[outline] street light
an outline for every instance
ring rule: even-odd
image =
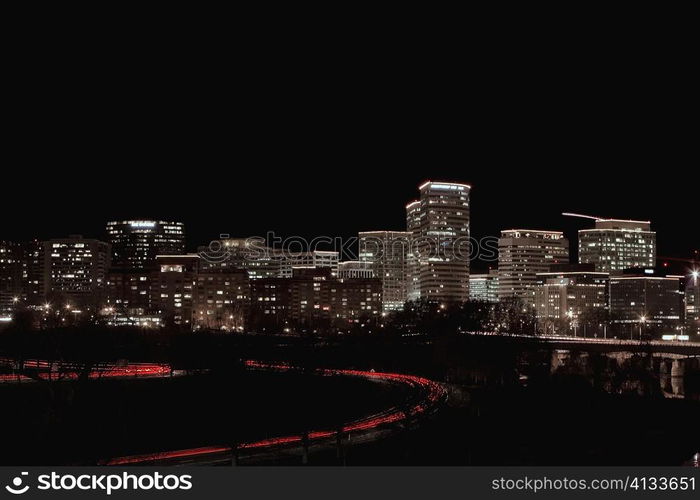
[[[640,318],[639,333],[639,339],[641,343],[642,337],[642,325],[646,323],[647,318],[646,315],[642,315]]]

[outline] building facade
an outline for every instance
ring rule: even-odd
[[[630,221],[610,219],[596,219],[594,229],[584,229],[578,231],[579,243],[579,264],[594,264],[597,272],[619,273],[626,269],[635,268],[653,268],[656,263],[656,233],[650,229],[650,221]]]
[[[412,232],[404,231],[373,231],[359,233],[359,261],[373,269],[376,277],[382,281],[383,311],[387,312],[401,310],[408,299],[409,278],[408,255],[410,248]]]
[[[130,270],[126,269],[113,269],[108,272],[105,307],[110,309],[110,313],[120,317],[136,318],[154,313],[153,292],[154,271],[145,269]]]
[[[683,277],[679,276],[667,275],[652,269],[630,270],[626,274],[610,277],[610,311],[615,323],[632,326],[637,325],[641,328],[653,328],[664,333],[676,334],[684,319],[684,290]]]
[[[470,300],[475,301],[480,301],[493,303],[498,302],[498,270],[489,270],[489,272],[485,274],[470,274],[469,281],[469,292]]]
[[[419,186],[420,198],[406,206],[407,229],[411,234],[411,254],[409,260],[409,289],[408,294],[411,299],[424,298],[432,301],[463,302],[469,300],[470,220],[470,186],[465,184],[429,181]]]
[[[691,276],[686,283],[685,294],[686,329],[689,335],[700,335],[700,279],[696,270]]]
[[[527,305],[534,306],[534,290],[537,280],[537,274],[548,272],[552,265],[569,263],[569,243],[562,232],[521,229],[503,230],[498,242],[498,292],[499,300],[514,298],[520,299]]]
[[[224,272],[208,272],[200,270],[197,275],[194,291],[194,307],[193,324],[194,328],[200,328],[240,332],[244,330],[247,315],[250,296],[249,276],[245,271],[239,270]]]
[[[420,234],[420,226],[422,217],[421,204],[421,200],[414,200],[406,205],[406,219],[407,233],[409,233],[410,242],[409,249],[407,256],[407,299],[412,301],[420,298],[419,265],[419,260],[417,254],[414,250],[413,245],[414,235]]]
[[[11,316],[22,295],[22,271],[21,248],[19,244],[7,241],[0,241],[0,317],[7,318]]]
[[[569,271],[538,273],[535,289],[535,305],[537,317],[541,327],[546,333],[559,333],[563,324],[576,327],[597,326],[602,319],[608,303],[609,274],[596,272],[591,270]]]
[[[69,304],[80,305],[89,309],[96,308],[104,297],[107,281],[107,274],[110,264],[110,244],[93,239],[86,239],[79,235],[72,235],[67,238],[47,240],[43,243],[44,271],[43,280],[45,284],[47,300],[51,302],[57,301]]]
[[[281,250],[274,252],[280,262],[280,277],[285,278],[291,278],[293,274],[293,268],[302,268],[309,267],[330,269],[331,275],[337,278],[338,272],[339,256],[339,252],[335,251],[321,251],[317,250],[306,252],[295,252]]]
[[[382,285],[380,280],[375,278],[338,278],[333,276],[329,267],[294,267],[292,278],[266,278],[250,281],[251,304],[254,326],[256,330],[283,332],[299,329],[313,329],[319,331],[330,327],[367,322],[382,315],[382,301],[381,297]]]
[[[157,270],[152,273],[153,281],[151,302],[154,309],[161,317],[165,325],[174,325],[192,328],[192,319],[196,304],[194,299],[200,260],[198,255],[188,254],[190,255],[160,255],[156,257]]]
[[[140,269],[156,269],[156,255],[177,255],[185,253],[185,232],[183,223],[152,220],[128,220],[124,221],[108,221],[106,228],[107,238],[112,248],[112,266],[117,269],[135,270]]]
[[[276,252],[267,246],[264,239],[260,237],[236,238],[227,237],[207,247],[199,247],[198,253],[201,258],[200,266],[202,270],[210,271],[242,270],[247,273],[250,279],[269,278],[275,278],[281,276],[282,264],[282,257]]]
[[[32,240],[21,244],[22,288],[21,298],[30,306],[36,306],[44,303],[47,291],[45,277],[44,266],[45,262],[44,251],[44,243],[38,240]]]
[[[345,261],[339,262],[338,271],[338,279],[367,279],[375,277],[375,272],[370,264],[360,261]]]

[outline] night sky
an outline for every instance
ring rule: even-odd
[[[312,88],[299,83],[282,86],[276,81],[249,82],[257,92],[229,94],[222,102],[220,84],[207,92],[184,94],[185,88],[133,83],[108,96],[95,90],[67,97],[55,92],[38,96],[17,119],[9,137],[11,161],[5,163],[0,239],[56,238],[70,233],[103,238],[105,221],[126,218],[160,218],[184,221],[191,250],[224,232],[239,237],[273,231],[282,236],[353,236],[360,230],[405,229],[404,205],[418,195],[417,186],[427,179],[465,182],[472,184],[471,225],[473,237],[497,235],[502,228],[563,229],[574,243],[577,229],[592,226],[592,221],[561,217],[563,211],[618,218],[650,219],[658,234],[659,256],[689,258],[699,246],[697,160],[690,146],[697,140],[676,114],[682,104],[680,93],[650,100],[649,88],[581,76],[574,88],[568,80],[558,87],[529,82],[514,87],[508,80],[486,79],[468,93],[454,80],[448,85],[376,80],[347,75],[341,84],[334,78]]]

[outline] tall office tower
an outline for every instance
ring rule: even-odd
[[[470,300],[475,301],[494,302],[498,302],[498,270],[489,270],[488,274],[470,274],[469,279],[469,292]]]
[[[546,333],[558,333],[557,330],[566,320],[579,326],[586,326],[597,327],[600,321],[596,317],[596,312],[600,313],[607,307],[608,299],[609,273],[595,272],[593,265],[552,266],[551,272],[537,273],[537,282],[535,288],[535,304],[537,316]]]
[[[593,263],[597,271],[615,274],[627,269],[633,268],[654,267],[656,260],[656,233],[650,229],[650,221],[643,221],[621,220],[595,218],[595,228],[579,230],[579,264]]]
[[[404,231],[373,231],[359,233],[359,260],[373,270],[376,277],[382,281],[383,312],[387,312],[403,309],[404,304],[408,298],[408,255],[412,233]]]
[[[498,291],[499,301],[512,297],[520,299],[527,305],[534,306],[534,288],[537,278],[537,273],[549,272],[551,265],[556,264],[568,263],[569,253],[569,243],[562,232],[521,229],[503,230],[498,242],[499,254],[498,260],[499,286]]]
[[[117,269],[156,269],[156,255],[174,255],[183,254],[185,250],[185,241],[184,224],[179,222],[170,222],[151,220],[129,220],[125,221],[112,221],[107,223],[106,229],[108,240],[112,247],[112,266]]]
[[[58,301],[75,302],[79,305],[86,306],[97,306],[106,287],[107,273],[110,263],[110,244],[92,239],[86,239],[79,235],[72,235],[67,238],[44,241],[44,280],[47,296],[50,302],[54,300]]]
[[[407,207],[407,229],[411,234],[412,246],[409,261],[410,275],[410,298],[418,297],[436,301],[465,301],[469,300],[470,216],[469,194],[471,189],[469,185],[453,183],[427,181],[419,187],[420,197],[418,201],[410,203]]]
[[[683,302],[684,288],[682,284],[683,276],[668,275],[653,269],[632,269],[621,275],[610,278],[610,310],[613,317],[613,322],[630,325],[630,331],[634,333],[635,325],[642,327],[646,325],[655,326],[662,329],[663,333],[678,333],[674,330],[680,325],[684,314],[684,306]]]
[[[694,271],[686,283],[685,294],[685,311],[687,332],[690,334],[700,335],[700,278],[697,271]]]

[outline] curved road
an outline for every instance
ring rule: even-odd
[[[382,411],[345,424],[339,429],[334,430],[324,429],[313,430],[303,435],[290,435],[239,444],[235,449],[238,458],[256,458],[273,457],[282,453],[299,453],[300,449],[314,449],[331,446],[342,436],[352,433],[354,443],[377,439],[387,432],[386,426],[425,415],[435,410],[446,395],[444,388],[438,383],[422,377],[393,373],[382,373],[371,371],[332,369],[318,369],[317,374],[323,376],[353,376],[395,384],[406,385],[412,389],[412,395],[403,407],[392,406]],[[231,460],[233,448],[229,446],[210,446],[198,448],[163,452],[114,458],[102,461],[102,465],[189,463],[220,463]],[[287,371],[296,369],[286,364],[273,364],[256,361],[247,361],[246,365],[249,369],[258,370]]]

